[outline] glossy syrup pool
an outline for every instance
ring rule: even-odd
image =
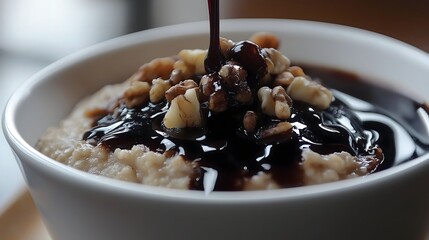
[[[383,161],[370,171],[379,171],[412,159],[423,154],[429,150],[426,124],[421,116],[428,113],[425,106],[397,92],[371,84],[369,80],[338,70],[300,64],[306,73],[314,79],[322,79],[325,86],[334,88],[335,100],[327,110],[319,111],[304,103],[297,101],[293,102],[291,118],[287,120],[294,126],[291,134],[268,139],[261,139],[255,134],[249,134],[242,128],[242,119],[247,110],[255,106],[237,106],[220,113],[213,113],[202,107],[202,111],[207,119],[203,128],[197,129],[185,129],[172,132],[162,127],[162,120],[167,110],[168,105],[166,101],[156,104],[149,103],[130,109],[123,104],[114,111],[95,121],[94,128],[85,133],[84,138],[96,144],[100,144],[112,150],[116,148],[130,148],[136,144],[144,144],[154,151],[169,155],[180,154],[187,160],[196,162],[197,166],[189,188],[198,190],[231,191],[243,189],[245,179],[260,172],[269,173],[279,186],[284,188],[304,185],[301,167],[301,150],[308,148],[323,155],[344,150],[356,156],[372,156],[376,147],[383,149]],[[262,126],[269,126],[277,124],[279,120],[266,117],[260,121]],[[197,76],[195,81],[200,81]]]

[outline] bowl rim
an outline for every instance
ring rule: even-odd
[[[4,134],[9,144],[16,153],[22,154],[32,161],[27,162],[45,173],[59,178],[72,184],[80,185],[94,190],[135,197],[148,197],[167,200],[172,199],[197,203],[214,203],[218,202],[227,203],[237,203],[265,201],[289,200],[300,199],[315,196],[355,190],[373,184],[385,182],[397,177],[403,176],[424,164],[429,164],[429,152],[413,160],[385,170],[363,177],[316,185],[272,190],[237,192],[212,192],[208,194],[201,191],[169,189],[162,187],[157,187],[128,182],[95,175],[72,168],[43,155],[23,139],[15,124],[15,116],[18,106],[31,94],[31,89],[46,80],[48,76],[59,70],[76,64],[83,60],[105,54],[110,51],[119,50],[126,47],[131,47],[144,41],[162,38],[163,39],[177,36],[177,31],[182,36],[197,34],[208,33],[208,21],[195,22],[166,26],[147,30],[118,37],[95,45],[72,54],[51,64],[28,79],[11,95],[3,111],[2,124]],[[311,28],[340,34],[349,38],[370,38],[383,44],[390,44],[405,54],[413,54],[413,57],[426,61],[429,70],[429,55],[425,52],[412,46],[395,39],[380,34],[357,28],[335,24],[301,20],[271,19],[223,19],[221,23],[221,32],[234,31],[253,32],[257,29],[264,29],[268,31],[278,30],[279,25],[287,24],[291,28]]]

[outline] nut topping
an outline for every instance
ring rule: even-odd
[[[258,45],[262,48],[271,48],[278,49],[280,45],[280,42],[278,38],[274,34],[266,32],[259,32],[254,34],[248,39]]]
[[[176,96],[185,94],[185,92],[189,89],[195,88],[198,87],[197,83],[195,83],[195,81],[189,79],[179,83],[179,84],[173,86],[165,92],[165,97],[169,103],[170,102],[176,97]]]
[[[162,101],[165,97],[165,93],[171,86],[170,82],[168,80],[164,80],[161,78],[157,78],[152,81],[152,86],[149,93],[150,99],[151,102],[156,103]]]
[[[276,126],[269,128],[263,131],[262,132],[260,137],[262,138],[260,139],[264,139],[272,137],[281,135],[286,136],[290,135],[290,134],[292,131],[292,125],[288,122],[279,122]]]
[[[208,103],[209,109],[214,112],[221,112],[225,111],[228,107],[228,103],[227,96],[226,92],[224,90],[220,89],[220,90],[214,92],[210,95]]]
[[[233,47],[235,43],[232,41],[228,39],[221,37],[220,38],[220,44],[221,50],[224,56],[227,52]]]
[[[224,38],[220,38],[221,51],[226,56],[226,62],[220,69],[218,73],[205,74],[204,61],[208,50],[193,49],[186,49],[179,52],[177,57],[160,58],[143,65],[130,81],[130,86],[124,93],[123,97],[128,107],[133,107],[143,103],[149,99],[152,103],[158,103],[165,99],[169,102],[169,108],[165,123],[166,127],[176,128],[193,126],[201,123],[200,108],[197,112],[195,107],[204,106],[214,113],[223,112],[232,107],[248,106],[250,108],[243,117],[243,128],[250,133],[256,131],[256,115],[253,103],[257,103],[263,114],[275,119],[284,121],[290,119],[291,113],[292,99],[305,102],[319,109],[326,109],[333,100],[332,92],[309,78],[299,66],[290,66],[290,60],[278,50],[278,40],[274,35],[265,33],[252,35],[251,41],[234,42]],[[189,120],[191,112],[197,114],[196,120]],[[199,87],[198,91],[187,91]],[[194,79],[196,75],[201,78]],[[252,99],[257,95],[258,99]],[[188,98],[193,99],[191,103]]]
[[[250,133],[253,133],[255,130],[257,123],[257,117],[255,113],[256,112],[251,111],[247,111],[245,115],[244,114],[243,122],[243,126],[246,131]]]
[[[150,85],[148,82],[134,81],[132,81],[129,88],[125,91],[123,97],[128,107],[133,107],[141,104],[145,102],[146,102],[149,97]]]
[[[280,119],[285,120],[289,118],[291,113],[290,108],[291,100],[282,86],[278,86],[271,90],[269,87],[263,87],[259,89],[258,93],[258,97],[261,103],[262,112],[270,116],[274,116]]]
[[[196,88],[189,89],[183,94],[177,96],[171,101],[170,106],[163,120],[163,123],[166,128],[179,128],[196,127],[200,127],[202,122],[201,117],[200,109],[200,105],[198,99],[198,94],[199,90],[196,86]]]
[[[247,73],[242,66],[237,65],[230,62],[222,66],[223,67],[219,70],[219,74],[223,79],[227,87],[232,88],[233,88],[238,84],[241,82],[245,82],[247,77]]]
[[[318,83],[314,81],[308,79],[304,77],[295,77],[294,79],[287,89],[287,92],[292,99],[302,101],[312,105],[320,109],[324,109],[328,108],[330,104],[333,100],[333,95],[329,90]]]
[[[266,61],[268,73],[273,74],[279,74],[287,70],[290,64],[290,60],[280,52],[277,50],[273,48],[267,48],[265,49],[264,49],[267,56]]]
[[[306,76],[302,68],[298,66],[292,66],[288,68],[288,70],[294,77],[303,76],[303,77]]]
[[[275,86],[281,86],[285,88],[286,88],[290,85],[294,78],[293,74],[290,72],[286,71],[281,73],[274,79],[273,84]]]
[[[170,57],[164,57],[162,58],[157,58],[141,66],[138,70],[130,79],[130,81],[135,81],[150,82],[154,79],[159,78],[167,79],[170,75],[173,70],[173,66],[175,62],[174,58]]]
[[[190,77],[196,74],[197,75],[205,74],[204,61],[207,54],[207,50],[195,49],[192,50],[186,49],[180,51],[178,55],[180,59],[180,60],[175,63],[174,68],[177,69],[181,70],[185,76]]]
[[[126,83],[115,89],[116,95],[111,100],[106,109],[96,108],[85,113],[96,122],[96,126],[83,134],[85,144],[95,146],[100,144],[107,149],[131,149],[137,146],[142,150],[164,156],[158,164],[179,158],[178,163],[192,163],[188,186],[195,189],[205,188],[208,182],[217,184],[216,188],[228,190],[235,189],[248,189],[288,187],[292,180],[294,185],[335,180],[368,174],[376,170],[385,157],[380,147],[385,142],[379,142],[376,130],[368,131],[353,110],[346,111],[348,106],[339,100],[332,104],[333,96],[329,90],[306,75],[301,67],[291,65],[290,60],[278,50],[278,39],[271,35],[253,35],[250,41],[235,42],[220,37],[220,59],[215,68],[208,68],[208,74],[205,69],[207,50],[189,49],[180,51],[177,56],[156,59],[144,65]],[[135,166],[130,166],[129,171],[137,171]],[[344,124],[344,119],[349,119],[350,123]]]

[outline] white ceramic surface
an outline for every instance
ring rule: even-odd
[[[7,139],[16,155],[33,197],[51,234],[53,239],[157,239],[335,239],[424,239],[429,229],[429,155],[366,177],[315,186],[270,191],[248,192],[216,192],[206,195],[202,192],[173,190],[139,185],[95,176],[69,168],[42,155],[32,147],[43,132],[48,126],[55,125],[66,115],[77,101],[107,83],[123,81],[142,64],[155,57],[173,55],[183,48],[206,48],[208,43],[208,22],[199,22],[150,30],[118,38],[77,53],[48,67],[30,79],[15,92],[5,109],[3,127]],[[324,65],[357,72],[424,98],[428,103],[429,56],[424,52],[392,39],[372,33],[342,26],[302,21],[256,19],[252,20],[226,20],[221,22],[221,35],[234,40],[246,39],[255,31],[268,31],[276,33],[282,41],[282,51],[293,61]]]

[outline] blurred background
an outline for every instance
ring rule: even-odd
[[[185,22],[207,19],[207,0],[39,0],[0,0],[0,109],[2,109],[11,93],[19,84],[37,71],[55,60],[78,50],[108,39],[129,33],[155,27]],[[353,0],[349,1],[339,0],[301,0],[297,1],[283,0],[221,0],[221,18],[274,18],[303,19],[342,24],[370,30],[396,38],[429,52],[429,0]],[[6,203],[15,197],[15,192],[23,186],[23,181],[12,155],[3,137],[0,135],[0,214]]]

